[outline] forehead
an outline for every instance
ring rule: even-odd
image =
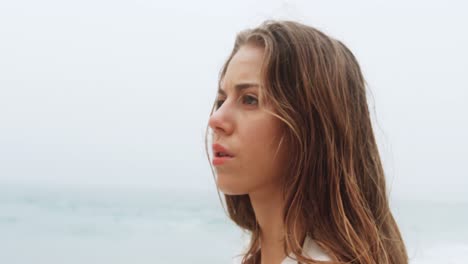
[[[261,74],[263,63],[264,48],[251,45],[244,45],[238,50],[232,58],[227,67],[226,72],[221,81],[221,86],[223,90],[227,90],[239,83],[254,83],[261,84]]]

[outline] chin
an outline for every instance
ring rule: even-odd
[[[227,195],[241,195],[248,194],[247,188],[244,187],[246,186],[242,186],[239,184],[231,181],[229,182],[223,181],[218,178],[217,183],[217,188],[223,193]]]

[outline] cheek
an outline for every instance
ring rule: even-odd
[[[284,165],[282,152],[283,146],[278,150],[278,145],[280,141],[281,135],[278,123],[274,120],[262,118],[262,120],[257,119],[254,123],[251,119],[246,126],[238,127],[236,134],[236,141],[239,153],[238,159],[230,164],[233,166],[226,166],[218,169],[218,186],[220,190],[227,194],[245,194],[264,185],[271,184],[272,180],[275,181],[283,175],[283,169]]]
[[[269,123],[264,124],[260,124],[257,126],[253,126],[243,132],[243,145],[245,149],[245,159],[242,160],[245,165],[245,169],[254,172],[254,170],[259,177],[263,173],[267,177],[275,170],[282,165],[282,147],[278,148],[281,136],[278,125]]]
[[[243,143],[246,142],[245,147],[248,147],[262,153],[264,155],[269,155],[271,151],[275,151],[279,143],[281,136],[280,128],[278,123],[272,120],[268,122],[259,122],[254,126],[250,126],[245,129],[242,134],[243,138]]]

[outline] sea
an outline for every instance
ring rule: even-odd
[[[107,186],[39,185],[0,185],[0,264],[100,264],[104,263],[113,264],[202,263],[207,264],[232,263],[232,258],[240,253],[248,238],[248,234],[243,232],[229,220],[216,191],[207,191],[195,190],[187,191],[162,189],[147,187]],[[438,201],[392,200],[391,207],[404,238],[412,264],[468,264],[468,203],[459,201],[443,202]]]

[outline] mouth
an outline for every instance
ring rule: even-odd
[[[213,156],[212,164],[215,166],[217,166],[225,164],[227,162],[232,160],[234,158],[231,156],[215,156],[214,158]]]
[[[215,157],[234,157],[234,155],[225,147],[219,144],[213,144],[212,148],[214,153]]]
[[[234,157],[235,156],[231,153],[223,146],[219,144],[213,144],[213,152],[214,156],[212,161],[213,165],[218,166],[216,165],[221,165],[228,161],[232,160]]]
[[[215,157],[224,157],[233,158],[233,156],[227,153],[223,152],[215,152]]]

